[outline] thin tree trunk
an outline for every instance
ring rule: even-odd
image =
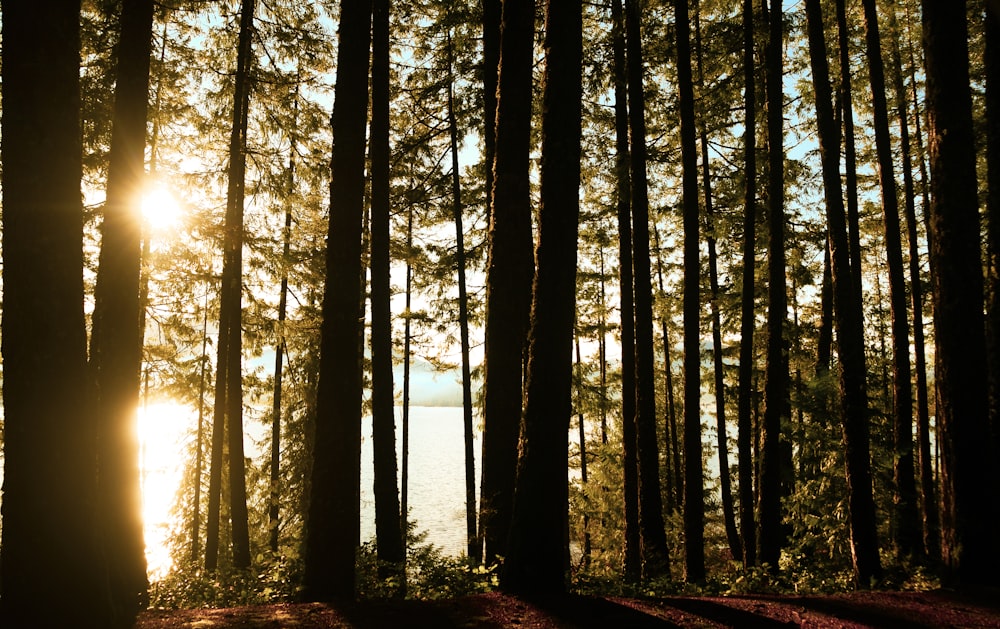
[[[523,407],[523,365],[531,303],[531,284],[534,271],[529,170],[531,118],[532,68],[534,44],[534,0],[503,3],[500,58],[497,90],[496,147],[490,203],[489,255],[486,275],[485,372],[483,394],[483,438],[481,512],[486,563],[491,564],[504,555],[510,524],[517,469],[518,443]]]
[[[208,304],[210,291],[206,288],[205,303],[203,307],[203,320],[202,347],[200,365],[197,429],[196,438],[196,457],[194,479],[193,512],[191,526],[191,550],[190,559],[193,564],[198,564],[201,552],[200,544],[201,522],[201,500],[202,478],[204,463],[204,427],[206,380],[207,371],[209,363],[207,352],[208,330]]]
[[[543,102],[538,264],[533,288],[524,428],[508,553],[502,568],[501,587],[510,592],[540,596],[565,593],[568,557],[568,434],[572,403],[572,348],[575,305],[581,145],[582,82],[582,3],[578,0],[549,0],[546,7],[545,42],[546,57]]]
[[[829,73],[821,10],[819,0],[806,0],[810,52],[823,171],[824,187],[830,243],[838,351],[841,364],[840,381],[843,409],[843,424],[852,550],[856,582],[860,587],[868,587],[881,571],[878,549],[869,452],[868,409],[861,298],[856,292],[850,265],[847,219],[844,209],[839,170],[839,137],[833,113]]]
[[[755,566],[757,541],[754,504],[753,425],[753,406],[752,402],[755,318],[756,257],[756,70],[754,60],[754,15],[753,0],[744,0],[742,25],[744,42],[743,60],[744,82],[744,200],[742,286],[741,303],[741,334],[738,385],[738,438],[740,521],[744,567]]]
[[[575,363],[577,384],[576,388],[578,429],[581,482],[582,489],[586,493],[588,481],[587,454],[585,420],[583,410],[583,382],[582,361],[579,334],[577,333],[574,338],[576,359]],[[584,569],[590,568],[592,547],[589,509],[585,507],[583,511],[583,540],[582,559]]]
[[[336,141],[332,154],[330,198],[338,201],[331,205],[326,256],[326,275],[320,336],[320,360],[310,495],[304,550],[303,598],[310,601],[355,598],[355,562],[360,539],[360,461],[362,393],[360,340],[362,335],[357,306],[361,300],[359,278],[363,270],[361,240],[364,205],[364,172],[365,128],[368,99],[368,63],[372,14],[370,3],[346,1],[341,8],[337,70],[332,126]]]
[[[652,296],[650,273],[649,204],[646,165],[646,130],[644,106],[643,65],[640,26],[640,9],[638,0],[625,0],[625,11],[629,112],[630,129],[632,237],[635,317],[636,391],[636,430],[639,476],[639,496],[640,528],[643,575],[649,579],[669,575],[670,563],[663,519],[659,472],[659,457],[656,430]]]
[[[704,537],[704,501],[701,414],[700,262],[699,257],[699,220],[697,151],[689,20],[687,0],[674,0],[675,17],[682,162],[683,166],[682,193],[684,236],[684,278],[683,282],[684,340],[684,444],[685,466],[684,517],[686,571],[684,576],[688,582],[703,582],[705,578]]]
[[[453,45],[449,32],[447,47],[449,59],[448,116],[452,173],[451,174],[453,213],[456,231],[456,261],[459,298],[459,319],[462,366],[463,418],[465,461],[466,513],[467,535],[467,553],[471,561],[478,562],[481,555],[481,547],[477,534],[473,407],[470,358],[469,319],[466,279],[466,259],[462,213],[463,213],[458,152],[458,131],[454,106]]]
[[[875,0],[863,0],[866,29],[866,42],[874,116],[874,126],[884,222],[885,243],[888,266],[892,328],[893,394],[893,440],[895,453],[893,462],[894,498],[894,539],[896,554],[900,558],[920,553],[921,536],[913,462],[912,424],[913,404],[909,347],[909,327],[898,202],[890,137],[885,77]]]
[[[624,519],[624,577],[628,582],[638,581],[641,575],[641,543],[639,530],[638,465],[635,417],[635,330],[632,252],[630,161],[628,143],[628,118],[624,23],[622,0],[611,0],[614,39],[616,148],[617,220],[619,247],[619,280],[620,292],[622,371],[622,416]]]
[[[409,527],[408,512],[409,460],[410,417],[411,353],[411,315],[413,268],[412,261],[413,253],[413,203],[407,207],[406,254],[405,290],[404,344],[403,361],[401,451],[401,526],[403,539],[404,557],[403,573],[405,578],[408,556]],[[402,597],[406,597],[407,579],[403,578],[401,586]]]
[[[743,558],[742,543],[737,529],[728,457],[728,443],[726,428],[724,369],[721,334],[721,322],[719,310],[720,289],[719,284],[714,211],[709,156],[708,140],[704,116],[699,127],[699,140],[701,156],[701,175],[703,180],[710,291],[710,303],[713,346],[714,384],[716,403],[716,427],[720,477],[720,487],[726,535],[733,558]],[[695,30],[698,89],[704,90],[703,59],[699,4],[695,4]]]
[[[835,8],[838,27],[838,41],[840,68],[840,93],[845,147],[844,153],[845,167],[845,182],[848,240],[851,271],[855,294],[862,295],[862,284],[861,280],[862,258],[860,240],[860,229],[855,138],[849,40],[849,28],[846,20],[846,0],[835,0]]]
[[[787,346],[784,337],[787,315],[785,247],[783,119],[782,69],[783,65],[782,9],[780,0],[772,0],[769,15],[769,40],[765,62],[767,102],[769,166],[768,199],[768,277],[767,354],[759,508],[760,514],[759,548],[761,561],[776,572],[783,540],[781,494],[781,437],[784,423],[790,419],[789,407]]]

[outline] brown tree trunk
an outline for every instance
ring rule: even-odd
[[[950,3],[922,2],[930,158],[930,217],[937,356],[938,415],[942,448],[942,474],[947,518],[944,533],[945,560],[953,578],[966,584],[997,584],[997,545],[992,516],[997,495],[989,421],[983,289],[973,121],[968,63],[968,34],[965,1],[958,0]]]
[[[141,225],[134,202],[141,193],[144,182],[144,162],[153,12],[153,1],[124,2],[122,9],[113,125],[106,200],[103,216],[101,248],[96,287],[90,350],[90,368],[95,387],[97,419],[98,494],[104,552],[108,562],[112,600],[119,618],[133,618],[148,599],[145,550],[141,512],[142,501],[138,472],[139,448],[136,428],[142,348],[140,311]]]
[[[756,565],[757,537],[756,533],[753,452],[753,407],[752,403],[755,317],[756,257],[756,71],[754,59],[754,15],[753,0],[744,0],[742,19],[744,45],[743,58],[744,90],[744,197],[741,314],[741,331],[738,385],[738,432],[737,441],[739,468],[740,529],[744,554],[742,558],[744,567]]]
[[[543,99],[541,181],[539,224],[538,266],[533,288],[524,435],[518,462],[518,476],[508,553],[501,574],[501,588],[519,594],[546,595],[565,593],[568,564],[568,486],[567,482],[569,421],[572,409],[572,344],[575,304],[581,144],[582,78],[582,3],[578,0],[549,0],[546,9],[545,41],[546,57]]]
[[[368,100],[368,64],[372,11],[368,2],[344,2],[341,9],[335,102],[332,117],[333,136],[337,138],[332,154],[330,198],[337,201],[331,204],[326,260],[326,275],[320,336],[320,361],[312,473],[304,550],[303,599],[312,601],[353,598],[355,593],[355,561],[360,539],[360,454],[362,409],[361,346],[362,331],[358,317],[362,263],[362,221],[364,213],[364,178],[365,130]]]
[[[869,449],[868,408],[862,313],[860,295],[856,293],[850,266],[847,219],[844,209],[839,170],[839,135],[834,117],[821,9],[819,0],[807,0],[806,7],[809,37],[809,50],[814,86],[831,254],[838,355],[841,363],[840,380],[843,411],[843,428],[849,501],[852,551],[856,581],[860,587],[868,587],[881,572],[878,548]]]
[[[480,513],[486,563],[490,564],[505,553],[516,479],[518,441],[522,414],[524,352],[531,305],[531,285],[534,268],[532,249],[531,206],[529,172],[533,49],[534,45],[534,0],[522,2],[503,2],[497,97],[496,146],[490,202],[489,257],[486,274],[485,371],[483,390],[483,418],[484,422]]]

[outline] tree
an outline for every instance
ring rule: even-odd
[[[818,0],[808,0],[806,6],[818,132],[820,141],[836,323],[838,355],[841,363],[840,378],[843,430],[847,477],[852,551],[856,582],[866,588],[881,572],[878,548],[869,451],[868,409],[862,313],[860,295],[856,293],[849,252],[847,219],[841,192],[839,165],[839,135],[834,117],[821,9]]]
[[[686,563],[686,579],[690,582],[702,582],[705,578],[704,545],[704,500],[702,460],[701,409],[700,285],[698,175],[694,100],[688,8],[686,0],[676,0],[674,4],[676,25],[678,82],[683,179],[682,195],[684,234],[684,442],[685,464],[684,520]]]
[[[970,584],[996,584],[996,542],[991,525],[996,489],[988,413],[982,271],[974,137],[968,63],[968,32],[965,1],[938,3],[922,2],[923,36],[930,160],[930,252],[934,272],[932,276],[935,314],[937,405],[942,448],[942,481],[946,516],[943,528],[944,559],[952,578]]]
[[[535,595],[561,594],[565,591],[568,550],[567,527],[568,489],[566,473],[568,465],[568,434],[572,405],[572,350],[575,304],[581,141],[582,77],[582,5],[581,1],[549,0],[546,5],[545,70],[543,97],[541,187],[537,256],[538,266],[533,287],[524,432],[518,463],[518,474],[508,554],[501,573],[501,585],[506,591]]]
[[[630,155],[632,230],[632,246],[635,319],[636,413],[635,417],[639,475],[639,515],[643,575],[649,579],[669,574],[670,567],[662,509],[659,473],[659,459],[656,432],[654,361],[652,317],[652,296],[650,254],[648,185],[646,167],[647,156],[643,64],[639,8],[637,0],[625,0],[625,10],[630,136]]]
[[[6,627],[36,627],[39,610],[44,610],[46,625],[92,628],[131,626],[134,617],[114,618],[105,564],[99,547],[95,415],[88,389],[86,332],[83,308],[83,210],[81,202],[80,50],[80,2],[71,0],[41,4],[4,1],[2,154],[3,172],[3,247],[4,479],[2,543],[0,550],[0,622]],[[59,605],[52,605],[53,591],[63,597]]]
[[[486,311],[483,401],[483,443],[480,516],[486,564],[495,563],[497,556],[503,556],[509,530],[517,467],[517,446],[522,414],[523,372],[522,368],[531,303],[531,285],[533,272],[530,186],[529,175],[533,46],[534,40],[534,1],[511,1],[503,2],[496,112],[496,152],[493,165],[493,186],[490,192],[489,258],[486,273],[487,307]]]
[[[744,180],[741,315],[738,387],[738,465],[740,508],[740,524],[744,567],[755,566],[757,541],[754,506],[753,460],[753,425],[752,404],[755,316],[756,257],[756,73],[754,59],[754,11],[753,0],[744,0],[742,16],[743,44],[744,106]]]
[[[139,478],[136,472],[139,456],[136,416],[139,398],[142,333],[140,326],[140,284],[141,228],[137,206],[144,182],[144,158],[153,14],[152,0],[123,2],[112,135],[109,158],[107,192],[103,216],[101,250],[96,286],[89,363],[94,384],[97,427],[98,495],[101,528],[113,602],[120,618],[134,618],[148,597]]]
[[[354,597],[356,552],[360,541],[360,509],[361,369],[359,312],[364,181],[365,132],[368,98],[368,60],[371,40],[371,5],[366,2],[344,0],[341,9],[335,100],[331,123],[335,140],[331,162],[330,211],[326,256],[326,283],[323,297],[319,377],[309,506],[307,515],[304,560],[303,597],[308,600],[350,599]]]
[[[374,468],[374,489],[376,517],[376,539],[380,576],[387,577],[394,573],[404,560],[404,539],[400,524],[400,509],[397,480],[393,381],[390,261],[390,0],[373,1],[371,88],[372,108],[369,139],[371,196],[371,297],[372,319],[371,343],[372,379],[372,433]]]
[[[218,561],[222,471],[224,446],[228,446],[230,519],[232,531],[233,566],[246,569],[251,563],[243,440],[242,337],[242,254],[244,234],[243,219],[245,192],[246,140],[250,90],[250,71],[255,0],[243,0],[240,15],[240,28],[229,151],[230,158],[223,246],[223,270],[220,294],[219,335],[217,351],[212,456],[210,478],[208,523],[205,566],[208,571],[216,570]]]
[[[912,426],[913,406],[909,344],[909,329],[897,192],[893,161],[894,157],[890,142],[886,83],[875,0],[863,0],[866,30],[866,43],[874,118],[874,126],[884,223],[885,244],[888,266],[892,328],[893,398],[893,430],[894,452],[893,463],[895,494],[894,540],[897,556],[904,557],[918,554],[921,537],[913,462]]]
[[[783,63],[783,26],[781,0],[772,0],[769,12],[768,27],[769,38],[765,57],[769,180],[767,192],[768,214],[768,297],[765,402],[762,432],[759,490],[759,512],[760,516],[759,545],[760,560],[776,572],[782,544],[781,477],[781,444],[782,424],[790,418],[788,382],[788,358],[785,331],[787,308],[785,249],[783,115],[782,71]]]

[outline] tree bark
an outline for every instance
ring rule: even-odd
[[[575,304],[581,144],[582,81],[582,3],[578,0],[549,0],[546,9],[545,41],[546,59],[543,97],[541,183],[537,272],[533,287],[524,432],[518,464],[518,474],[508,554],[501,573],[501,587],[509,592],[539,596],[564,594],[566,587],[568,548],[567,528],[568,508],[568,434],[572,405],[572,345]]]
[[[937,357],[938,414],[942,449],[942,477],[945,499],[944,555],[951,577],[965,584],[996,584],[998,579],[996,539],[992,525],[996,488],[988,411],[983,288],[973,122],[969,76],[966,2],[958,1],[946,3],[922,2],[930,160],[930,218]]]
[[[112,600],[119,618],[133,618],[148,600],[145,549],[141,511],[142,500],[138,473],[139,449],[136,420],[139,397],[142,344],[140,310],[141,223],[135,205],[144,183],[144,162],[153,12],[152,0],[124,2],[122,8],[112,136],[105,207],[103,215],[101,249],[96,287],[90,350],[90,368],[94,384],[97,419],[98,494],[104,552],[108,562]]]
[[[498,556],[503,556],[509,533],[517,466],[518,443],[522,414],[524,353],[531,305],[531,287],[533,272],[531,209],[529,171],[533,48],[534,44],[534,0],[521,1],[507,0],[503,4],[497,96],[496,147],[490,203],[489,254],[486,276],[485,370],[483,394],[483,417],[484,421],[480,516],[487,564],[495,563]]]
[[[320,336],[320,363],[310,498],[306,524],[303,583],[303,599],[315,601],[353,598],[355,593],[355,561],[360,539],[360,461],[362,390],[360,341],[362,332],[358,316],[360,294],[362,222],[364,211],[364,178],[365,128],[368,100],[368,64],[372,14],[370,2],[346,0],[342,3],[334,107],[331,121],[336,142],[332,153],[330,193],[331,204],[326,257],[326,275]]]

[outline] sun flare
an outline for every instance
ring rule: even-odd
[[[183,215],[183,208],[171,191],[162,184],[156,184],[146,190],[142,197],[141,208],[143,218],[154,230],[163,230],[175,227],[181,222]]]
[[[172,401],[160,401],[138,409],[138,428],[140,451],[140,474],[143,503],[142,511],[149,579],[155,581],[167,575],[172,565],[169,543],[173,507],[182,481],[186,442],[191,430],[192,412],[188,406]]]

